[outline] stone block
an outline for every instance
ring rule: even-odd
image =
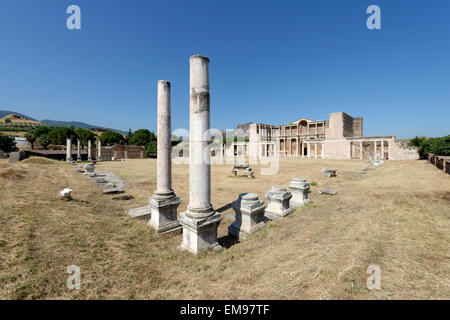
[[[289,184],[289,189],[292,194],[292,198],[290,200],[290,206],[291,208],[295,208],[303,206],[304,206],[312,201],[308,199],[308,195],[310,188],[310,184],[305,180],[307,179],[299,178],[293,178],[291,182]]]
[[[288,192],[286,188],[277,186],[273,186],[265,195],[268,200],[268,205],[265,211],[265,217],[271,220],[278,220],[285,217],[294,211],[290,206],[289,202],[292,197],[292,193]]]
[[[177,219],[177,210],[181,202],[180,198],[178,197],[172,192],[168,194],[160,194],[156,193],[151,197],[149,201],[149,205],[151,213],[151,218],[148,224],[154,228],[157,233],[181,233],[182,229],[181,225]]]
[[[233,236],[237,238],[245,238],[258,230],[265,225],[264,220],[264,212],[265,206],[264,202],[260,201],[257,195],[252,193],[244,194],[241,194],[237,200],[233,202],[232,207],[236,214],[234,223],[228,228],[228,233]]]
[[[220,213],[216,212],[204,218],[196,218],[191,216],[188,211],[180,214],[179,221],[183,228],[183,237],[182,242],[179,248],[182,250],[186,250],[191,252],[197,254],[208,249],[218,250],[222,248],[217,241],[217,229],[222,219]]]
[[[324,177],[336,177],[336,173],[337,169],[325,168],[324,168],[321,170]]]

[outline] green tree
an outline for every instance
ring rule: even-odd
[[[44,147],[44,149],[47,149],[48,145],[51,143],[50,139],[47,134],[41,134],[36,140],[40,145]]]
[[[96,135],[89,130],[87,129],[79,128],[77,128],[74,130],[77,137],[78,138],[81,140],[81,144],[84,146],[88,145],[87,144],[90,139],[93,143],[95,141],[96,137]]]
[[[75,131],[73,127],[54,127],[56,128],[52,128],[48,134],[48,136],[52,144],[59,145],[65,145],[66,143],[66,139],[70,138],[73,142],[75,140],[77,136],[76,137]]]
[[[136,131],[135,131],[130,139],[129,144],[132,145],[146,146],[147,145],[152,141],[156,140],[156,137],[154,133],[146,129],[140,129]]]
[[[434,138],[428,138],[422,137],[420,138],[416,137],[411,140],[410,145],[417,147],[421,159],[426,159],[430,153],[439,156],[450,156],[450,134],[449,136]]]
[[[1,150],[7,153],[15,151],[17,151],[15,140],[13,137],[0,133],[0,150]]]
[[[99,138],[103,146],[104,145],[108,145],[121,144],[124,142],[124,138],[122,134],[109,130],[102,133]]]
[[[48,134],[51,130],[51,128],[47,126],[40,126],[33,129],[32,133],[34,134],[36,139],[40,136],[44,134]]]
[[[157,154],[157,142],[156,140],[152,140],[146,145],[145,149],[145,153],[149,156],[153,156]]]
[[[26,140],[30,143],[31,147],[32,150],[34,147],[34,143],[36,140],[36,136],[31,132],[27,132],[24,136]]]

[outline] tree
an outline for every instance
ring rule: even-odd
[[[418,151],[421,159],[426,159],[430,153],[439,156],[450,156],[450,135],[446,136],[437,138],[416,137],[411,140],[410,145],[418,148]]]
[[[77,136],[76,135],[73,127],[55,127],[57,128],[52,128],[48,134],[48,138],[49,138],[52,144],[59,145],[65,145],[66,143],[66,139],[71,138],[69,139],[75,140]]]
[[[102,144],[103,145],[107,145],[122,144],[124,140],[124,138],[122,134],[109,130],[102,133],[99,138]]]
[[[84,146],[86,146],[87,145],[89,140],[93,141],[96,139],[96,135],[89,130],[87,129],[79,128],[77,128],[74,130],[77,137],[77,138],[81,140],[81,144]]]
[[[15,140],[13,137],[0,133],[0,150],[7,153],[15,151],[17,151]]]
[[[42,134],[36,139],[36,143],[37,142],[41,145],[47,150],[48,145],[51,143],[50,139],[47,134]]]
[[[125,144],[128,144],[126,145],[130,144],[130,140],[133,134],[130,128],[127,135],[125,138]]]
[[[24,136],[26,140],[30,143],[31,147],[32,150],[34,147],[34,143],[36,140],[36,136],[31,132],[27,132]]]
[[[157,142],[156,140],[152,140],[147,144],[145,148],[145,153],[149,156],[158,154],[157,153]]]
[[[135,131],[130,139],[129,144],[134,145],[146,146],[150,142],[155,140],[156,142],[156,137],[154,133],[146,129],[140,129],[136,131]]]
[[[32,131],[35,136],[36,139],[40,136],[44,134],[48,134],[51,130],[51,128],[47,126],[40,126],[38,127],[37,127]]]

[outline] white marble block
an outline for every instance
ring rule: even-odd
[[[248,236],[257,231],[265,225],[264,220],[264,212],[265,206],[264,202],[260,201],[257,195],[252,193],[244,194],[241,194],[237,200],[233,202],[232,207],[235,210],[236,216],[234,223],[228,228],[228,233],[233,236],[237,238],[242,238],[244,239]]]
[[[149,203],[150,210],[151,216],[150,221],[147,223],[154,228],[157,233],[181,233],[182,230],[179,222],[177,219],[177,210],[181,202],[180,198],[176,196],[173,192],[169,194],[160,194],[156,193],[150,198]]]
[[[289,189],[292,194],[292,198],[290,200],[290,207],[293,208],[304,206],[308,203],[312,201],[308,199],[308,193],[310,189],[310,184],[305,180],[307,179],[299,178],[293,178],[291,182],[289,184]]]
[[[294,211],[290,206],[289,202],[293,195],[284,187],[274,186],[264,195],[268,200],[268,205],[265,211],[265,217],[271,220],[278,220],[285,217]]]

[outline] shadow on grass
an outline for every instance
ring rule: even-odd
[[[227,235],[217,239],[219,244],[223,247],[223,248],[228,249],[239,242],[239,240],[233,236],[229,235]]]

